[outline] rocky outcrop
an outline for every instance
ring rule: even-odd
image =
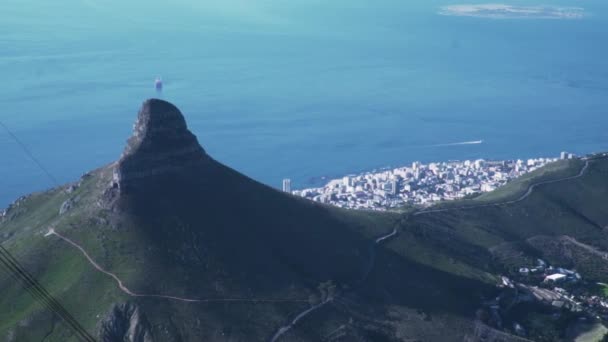
[[[21,196],[0,213],[0,222],[8,221],[9,220],[14,216],[18,215],[20,211],[26,211],[26,209],[22,205],[30,196],[31,195],[27,195],[25,196]]]
[[[139,307],[131,303],[115,304],[102,322],[101,321],[99,335],[100,341],[105,342],[152,342],[153,340],[149,323]]]
[[[178,171],[194,164],[203,162],[209,158],[199,144],[195,135],[188,130],[185,119],[177,107],[168,102],[157,99],[146,100],[139,112],[132,135],[120,159],[116,164],[113,173],[113,185],[119,189],[125,189],[133,186],[137,186],[138,180]]]
[[[74,204],[74,200],[70,198],[62,203],[61,207],[60,205],[59,215],[63,215],[64,214],[72,208]]]

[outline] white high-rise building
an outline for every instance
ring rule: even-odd
[[[475,160],[474,164],[476,169],[478,169],[482,168],[485,164],[485,160],[481,159],[477,159],[479,160]]]
[[[567,159],[568,157],[568,153],[566,152],[561,152],[560,157],[561,160]]]
[[[343,185],[347,187],[351,185],[351,180],[349,176],[344,176],[343,179]]]
[[[390,182],[391,186],[390,190],[392,195],[397,195],[399,191],[398,186],[398,180],[394,179]]]
[[[283,179],[282,184],[282,189],[284,192],[291,193],[291,180],[289,179]]]

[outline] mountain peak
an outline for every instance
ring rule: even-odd
[[[150,99],[145,101],[139,111],[137,120],[134,126],[133,132],[114,170],[114,184],[120,188],[133,184],[138,179],[174,172],[207,159],[207,155],[198,142],[196,136],[189,131],[184,117],[178,108],[169,102],[158,99]]]

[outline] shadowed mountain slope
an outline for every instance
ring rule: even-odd
[[[183,116],[177,108],[168,102],[152,99],[143,104],[124,152],[117,162],[86,174],[77,183],[20,198],[4,212],[0,226],[3,244],[53,293],[93,332],[111,332],[128,323],[112,322],[111,317],[149,316],[152,324],[145,324],[156,336],[161,329],[178,329],[170,334],[172,338],[191,340],[209,338],[229,328],[231,338],[246,340],[247,335],[262,340],[300,308],[308,306],[309,297],[317,295],[320,283],[351,284],[364,277],[370,257],[370,240],[364,233],[374,230],[379,234],[390,232],[397,216],[386,216],[377,221],[374,214],[351,215],[286,194],[259,183],[223,165],[207,155],[187,126]],[[0,283],[9,295],[0,297],[0,304],[5,308],[0,330],[27,340],[36,340],[41,333],[38,329],[16,329],[14,324],[30,317],[37,317],[35,303],[19,285],[4,278]],[[195,319],[200,329],[212,327],[204,333],[194,328],[190,319]],[[166,316],[180,316],[176,323]],[[104,271],[93,268],[91,260]],[[45,236],[51,227],[55,233]],[[68,335],[68,330],[56,328]]]

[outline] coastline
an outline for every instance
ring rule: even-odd
[[[325,181],[323,185],[312,187],[304,187],[291,190],[291,180],[285,179],[290,186],[283,187],[283,191],[318,202],[345,208],[384,211],[408,205],[427,206],[443,201],[460,199],[493,191],[526,174],[561,160],[577,158],[573,153],[562,152],[559,157],[547,157],[507,160],[487,160],[483,159],[467,160],[454,160],[428,163],[414,162],[410,166],[388,167],[377,168],[359,173],[350,173],[338,178],[319,178]]]

